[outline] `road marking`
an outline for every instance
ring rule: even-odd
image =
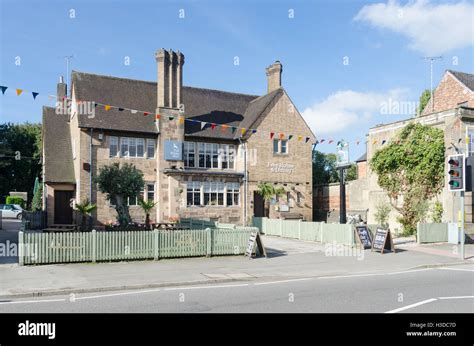
[[[18,301],[4,302],[0,302],[1,305],[10,304],[16,304],[33,303],[37,303],[54,302],[64,301],[67,299],[51,299],[47,300],[43,300],[27,301]]]
[[[152,290],[142,290],[129,292],[125,292],[109,294],[99,295],[92,296],[78,297],[74,299],[76,300],[92,299],[99,298],[107,297],[118,296],[126,295],[137,294],[146,293],[157,292],[161,290],[162,289],[156,289]]]
[[[264,285],[280,283],[294,282],[299,281],[305,281],[314,279],[312,278],[300,278],[298,279],[294,279],[284,280],[268,282],[254,283],[255,286]]]
[[[236,284],[234,285],[226,285],[202,286],[182,287],[165,288],[164,290],[166,291],[179,290],[183,290],[200,289],[219,288],[238,287],[242,287],[250,285],[248,284]]]
[[[382,273],[372,273],[356,274],[348,275],[330,276],[318,277],[318,279],[331,279],[344,278],[361,277],[378,276],[389,275],[393,275],[418,272],[427,271],[429,271],[433,269],[431,268],[425,268],[427,269],[423,269],[411,270],[394,272]]]
[[[442,268],[437,268],[441,270],[446,270],[461,271],[474,272],[474,269],[467,269],[457,268],[441,267]]]
[[[403,307],[392,310],[385,312],[386,313],[395,313],[406,310],[422,305],[429,303],[430,303],[437,300],[436,298],[433,298],[429,299],[416,303]]]
[[[439,297],[437,298],[441,300],[454,299],[474,299],[474,296],[455,296],[453,297]]]

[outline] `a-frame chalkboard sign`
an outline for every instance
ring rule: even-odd
[[[395,254],[396,252],[390,230],[389,229],[385,230],[380,228],[377,228],[372,244],[372,248],[371,251],[380,251],[382,255],[383,254],[385,250],[393,251]]]
[[[355,232],[357,236],[356,239],[359,244],[365,249],[371,249],[372,245],[372,242],[371,235],[366,225],[361,225],[363,226],[356,226],[355,228]]]
[[[252,232],[249,239],[246,252],[245,255],[249,257],[249,258],[256,257],[257,253],[261,256],[267,257],[265,248],[264,247],[263,242],[259,233],[257,232]]]

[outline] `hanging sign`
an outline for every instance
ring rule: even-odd
[[[183,160],[182,155],[183,157],[183,142],[179,141],[165,140],[164,145],[164,159],[168,161],[179,161]]]

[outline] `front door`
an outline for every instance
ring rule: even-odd
[[[265,217],[265,206],[263,197],[256,191],[254,191],[254,196],[253,200],[254,204],[254,216],[257,217]]]
[[[71,206],[71,200],[74,196],[74,191],[68,191],[54,190],[54,224],[73,224],[73,210]]]

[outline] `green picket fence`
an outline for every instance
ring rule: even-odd
[[[96,232],[41,233],[19,232],[19,265],[38,264],[86,262],[132,260],[190,257],[220,255],[235,255],[244,254],[250,233],[259,231],[254,227],[236,227],[232,229],[228,228],[180,230],[169,231],[165,230],[120,232],[116,231]]]

